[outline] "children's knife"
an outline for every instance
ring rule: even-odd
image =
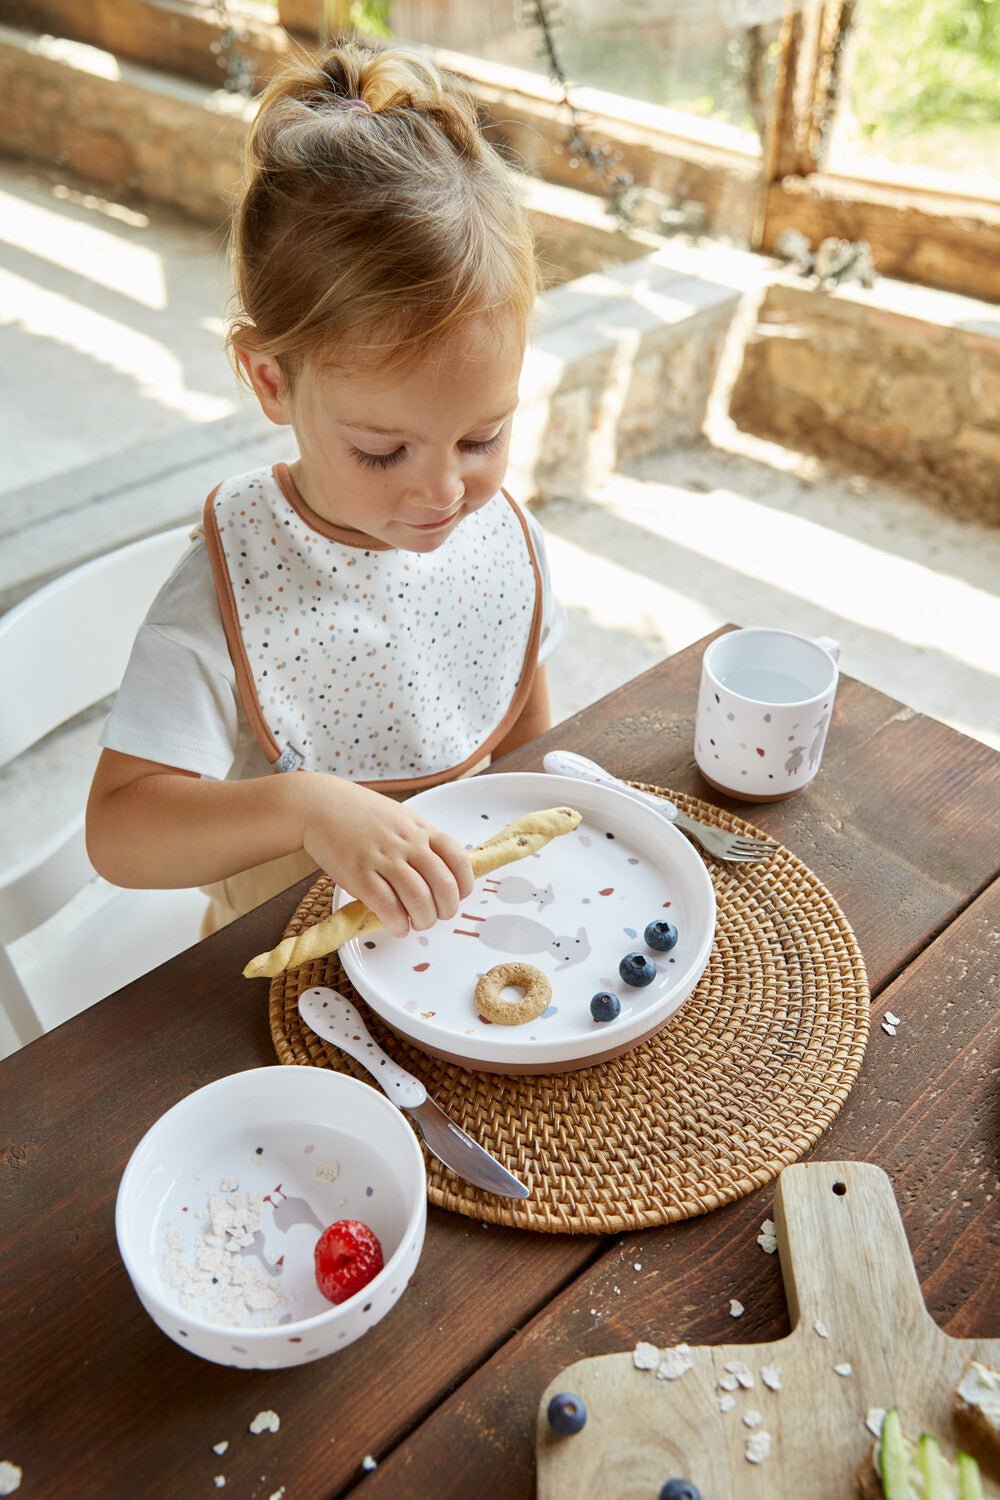
[[[316,1034],[356,1059],[373,1075],[391,1101],[416,1120],[428,1149],[453,1172],[481,1189],[499,1196],[521,1199],[529,1197],[531,1190],[457,1126],[428,1095],[424,1084],[391,1060],[372,1038],[353,1003],[331,988],[316,986],[299,995],[298,1008],[304,1020]]]

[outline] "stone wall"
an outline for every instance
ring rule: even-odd
[[[825,293],[783,274],[768,287],[732,393],[730,411],[737,426],[861,470],[913,486],[956,514],[1000,524],[1000,314],[993,306],[956,295],[883,279],[871,290],[847,286]]]

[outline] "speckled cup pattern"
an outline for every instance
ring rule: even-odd
[[[732,650],[735,635],[747,637],[746,666],[754,666],[752,637],[786,637],[793,643],[806,640],[783,631],[745,631],[720,637],[707,648],[703,661],[695,730],[695,761],[711,786],[742,800],[774,801],[794,794],[809,784],[818,772],[834,708],[839,673],[835,658],[814,642],[806,643],[827,659],[829,679],[821,689],[799,703],[780,703],[750,699],[728,690],[716,669],[720,647]]]

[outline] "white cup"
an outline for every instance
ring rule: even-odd
[[[805,787],[818,771],[832,713],[839,674],[839,643],[830,637],[809,638],[788,631],[746,627],[718,637],[704,652],[695,734],[695,760],[705,780],[716,789],[741,800],[763,802],[782,800]]]

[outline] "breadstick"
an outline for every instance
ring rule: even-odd
[[[288,969],[330,954],[352,939],[382,929],[382,922],[362,901],[354,900],[296,936],[284,939],[276,948],[251,960],[242,972],[246,978],[273,977]],[[568,807],[559,807],[525,815],[503,829],[495,836],[469,851],[474,878],[478,879],[500,867],[536,852],[553,838],[571,831],[579,825],[582,814]]]

